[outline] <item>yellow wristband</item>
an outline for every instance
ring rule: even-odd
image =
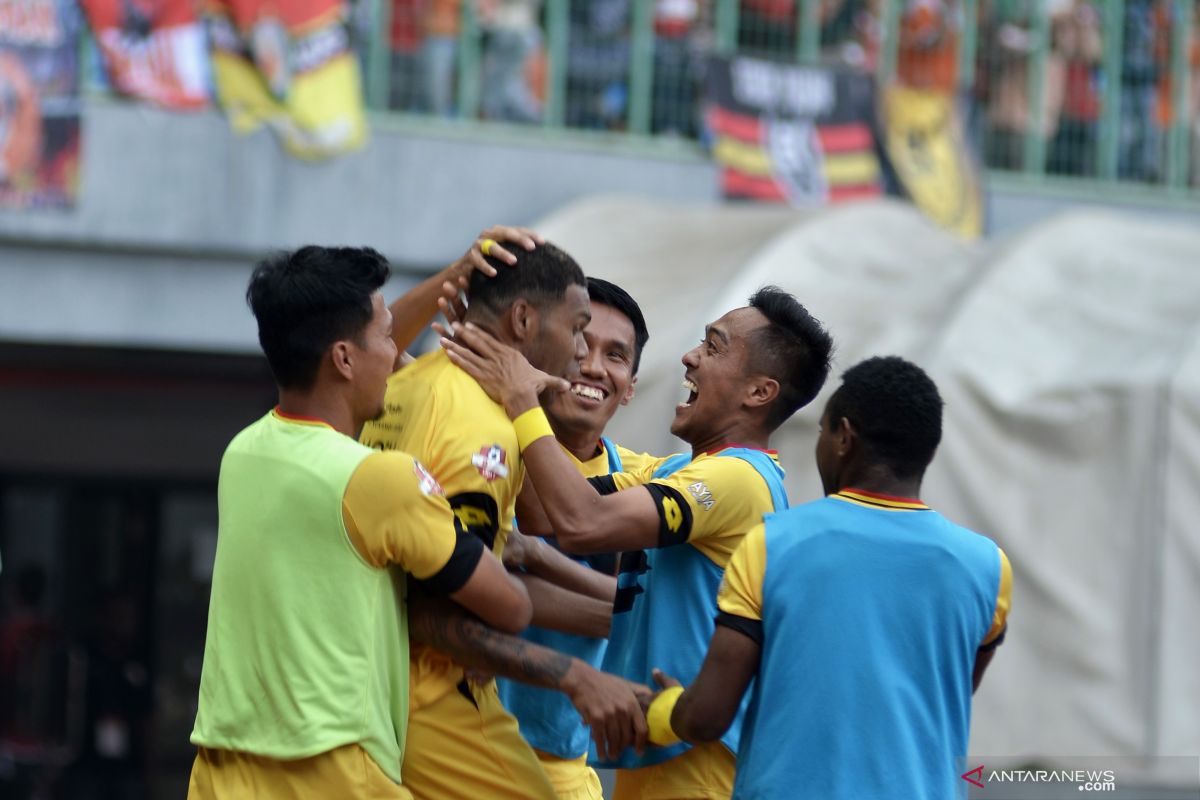
[[[539,406],[535,406],[519,415],[513,424],[517,436],[519,448],[522,452],[535,441],[546,436],[555,436],[543,409]]]
[[[677,702],[685,689],[681,686],[675,686],[664,690],[654,699],[647,711],[647,720],[650,740],[654,745],[665,746],[675,744],[682,741],[671,726],[670,719]]]

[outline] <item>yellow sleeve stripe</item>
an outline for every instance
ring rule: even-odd
[[[763,588],[767,559],[764,524],[760,523],[749,531],[741,541],[728,563],[717,598],[719,611],[749,620],[762,621]]]
[[[1001,565],[1000,579],[992,625],[982,644],[986,645],[997,639],[1005,629],[1007,618],[1011,603],[1012,575],[1011,565],[1004,551],[998,548]]]

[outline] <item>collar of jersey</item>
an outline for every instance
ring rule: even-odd
[[[778,451],[773,449],[766,449],[738,443],[727,443],[708,450],[702,451],[702,455],[715,455],[727,449],[734,448],[738,448],[757,451],[770,455],[773,459],[778,460]]]
[[[333,429],[329,423],[319,418],[286,413],[277,406],[272,409],[272,414],[279,420],[289,423],[310,426],[325,427]]]
[[[912,511],[929,510],[929,507],[916,498],[897,497],[869,491],[851,488],[846,488],[832,495],[833,498],[864,506],[894,511]]]

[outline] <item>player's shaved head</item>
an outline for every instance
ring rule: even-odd
[[[759,311],[768,322],[754,333],[747,367],[750,372],[770,376],[779,383],[780,393],[767,416],[768,429],[775,429],[800,408],[812,401],[818,394],[829,374],[833,348],[832,338],[817,319],[792,295],[774,286],[764,286],[749,299],[749,305]]]

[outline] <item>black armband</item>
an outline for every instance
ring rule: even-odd
[[[658,547],[662,548],[686,543],[691,533],[693,517],[691,508],[681,493],[672,487],[656,483],[648,483],[643,485],[650,494],[658,511],[660,521]]]
[[[615,494],[618,490],[614,479],[611,475],[598,476],[587,478],[588,483],[595,489],[598,494],[603,495]]]
[[[456,541],[454,549],[448,561],[438,572],[426,579],[413,579],[418,583],[425,594],[436,596],[447,596],[462,588],[474,572],[484,553],[484,544],[478,537],[468,532],[460,530],[456,532]]]
[[[761,646],[763,642],[763,625],[761,620],[755,620],[722,611],[715,616],[715,623],[738,632],[746,636],[756,643]]]
[[[447,498],[455,518],[455,527],[457,531],[473,534],[489,549],[493,549],[500,526],[499,510],[495,499],[488,494],[471,492],[460,494]]]

